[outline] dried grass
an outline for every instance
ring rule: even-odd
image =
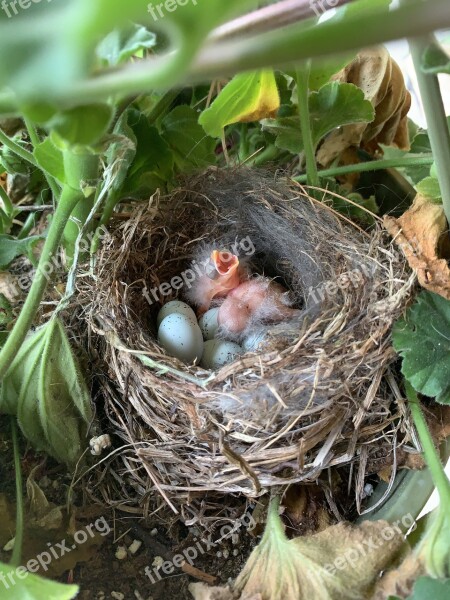
[[[377,224],[369,235],[346,223],[325,204],[305,196],[297,185],[276,180],[265,174],[243,169],[227,171],[212,170],[191,179],[166,197],[154,196],[147,205],[135,205],[128,219],[116,219],[100,252],[93,276],[79,278],[77,300],[68,317],[72,330],[85,341],[100,390],[106,418],[104,431],[115,435],[117,450],[90,473],[89,492],[106,504],[119,504],[132,512],[154,510],[163,501],[188,524],[223,513],[225,496],[234,495],[254,500],[275,486],[314,481],[329,467],[352,464],[358,506],[370,453],[390,455],[395,445],[409,441],[405,407],[396,402],[385,374],[395,358],[390,341],[390,329],[411,296],[414,278],[406,264]],[[223,242],[244,235],[255,241],[254,268],[274,276],[276,271],[290,288],[301,311],[299,318],[273,327],[263,352],[246,354],[214,373],[167,356],[155,339],[156,302],[151,308],[142,293],[169,280],[186,269],[199,242]],[[337,278],[356,269],[362,276],[347,287]],[[317,294],[326,282],[341,282],[333,293]],[[285,230],[280,241],[280,222]]]

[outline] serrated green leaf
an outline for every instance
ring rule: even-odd
[[[19,424],[24,435],[36,449],[45,451],[56,459],[71,466],[77,461],[83,449],[87,428],[92,419],[91,402],[90,395],[72,351],[62,324],[58,318],[54,318],[27,338],[4,377],[0,393],[0,410],[5,413],[17,415]]]
[[[423,196],[433,201],[438,202],[442,202],[442,196],[438,179],[435,177],[430,176],[425,178],[416,185],[417,192]]]
[[[43,236],[32,236],[22,239],[18,239],[9,235],[0,235],[0,269],[6,269],[9,264],[17,257],[23,255],[27,256],[33,264],[37,262],[33,254],[33,249],[37,242],[43,238]]]
[[[65,176],[63,154],[61,150],[54,145],[48,136],[43,142],[36,146],[33,152],[37,162],[45,171],[51,175],[61,183],[64,184],[66,181]]]
[[[213,137],[221,137],[224,127],[234,123],[258,121],[276,112],[280,105],[280,100],[275,76],[272,70],[266,70],[247,73],[238,74],[225,86],[209,108],[202,112],[198,120],[207,134]]]
[[[10,600],[72,600],[78,594],[79,590],[78,585],[67,585],[45,579],[27,571],[23,567],[19,567],[19,570],[12,566],[0,563],[0,597]]]
[[[424,576],[418,578],[414,585],[413,594],[407,600],[448,600],[450,597],[450,579],[436,579]]]
[[[117,29],[112,32],[101,41],[97,48],[97,55],[107,66],[115,66],[127,60],[139,51],[143,49],[150,49],[156,45],[156,35],[141,25],[132,24],[125,29]]]
[[[202,127],[198,122],[198,113],[192,108],[186,105],[182,105],[177,107],[167,115],[164,118],[161,123],[161,134],[164,139],[172,150],[175,162],[178,168],[182,171],[186,171],[195,168],[203,168],[215,162],[215,156],[214,151],[216,143],[215,140],[208,136]]]
[[[441,45],[437,43],[432,43],[427,48],[422,58],[422,69],[425,73],[432,74],[445,73],[450,74],[450,57]]]
[[[450,302],[439,295],[423,290],[418,296],[415,303],[407,310],[405,317],[400,319],[394,326],[392,336],[394,349],[403,357],[402,367],[402,373],[416,391],[430,397],[443,404],[450,404]]]
[[[66,142],[71,145],[78,145],[87,146],[95,144],[106,132],[112,119],[113,113],[112,109],[109,105],[97,103],[73,108],[55,115],[47,125]]]
[[[328,133],[341,126],[354,123],[373,121],[374,115],[374,110],[371,103],[365,99],[363,91],[353,84],[332,82],[325,85],[317,92],[311,93],[309,101],[310,108],[311,128],[314,148],[317,149],[319,143]],[[298,116],[276,119],[266,119],[262,121],[262,127],[277,135],[276,146],[296,154],[302,152],[304,147]]]

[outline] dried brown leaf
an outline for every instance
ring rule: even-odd
[[[397,569],[385,573],[379,581],[370,600],[386,600],[391,597],[406,598],[411,594],[414,583],[419,576],[424,573],[424,569],[418,557],[414,554],[409,554]]]
[[[409,139],[407,117],[411,102],[411,97],[405,86],[403,75],[399,67],[384,47],[376,47],[361,51],[353,61],[332,78],[337,81],[353,84],[363,90],[366,99],[371,102],[375,110],[375,118],[373,122],[345,126],[330,134],[320,148],[317,157],[320,164],[327,166],[340,156],[344,151],[353,146],[361,147],[373,154],[380,144],[389,145],[394,145],[401,149],[408,150],[410,146]]]
[[[404,252],[410,266],[417,274],[419,282],[423,287],[450,300],[450,271],[446,259],[439,257],[442,251],[444,238],[448,232],[446,219],[442,206],[431,202],[418,194],[413,204],[399,219],[387,216],[384,219],[384,226]]]

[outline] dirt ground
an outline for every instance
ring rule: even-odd
[[[33,518],[33,525],[28,524],[25,534],[22,564],[46,550],[48,545],[58,548],[58,542],[66,538],[67,555],[51,562],[46,573],[40,569],[39,573],[66,583],[74,583],[80,586],[79,599],[84,600],[192,600],[188,587],[191,582],[204,580],[211,583],[224,584],[239,573],[258,537],[243,529],[237,534],[227,535],[217,543],[212,543],[221,537],[218,531],[210,536],[196,529],[172,524],[166,528],[159,518],[146,522],[132,515],[118,511],[105,511],[99,506],[81,506],[75,495],[75,518],[53,519],[58,506],[64,505],[71,480],[60,467],[48,460],[43,462],[42,456],[35,454],[24,446],[21,450],[24,492],[27,478],[34,468],[38,467],[37,485],[49,502],[47,514],[39,521],[26,512],[25,519],[29,524]],[[15,479],[9,419],[1,417],[0,422],[0,451],[2,458],[0,462],[0,562],[9,563],[12,551],[3,549],[14,535],[15,507]],[[154,572],[155,566],[184,552],[191,553],[196,546],[198,555],[185,567],[191,575],[176,567],[168,574],[160,573],[160,579]],[[85,530],[90,524],[96,536],[75,548],[72,536],[66,536],[67,529]],[[100,536],[95,525],[100,518],[102,524]],[[173,568],[168,565],[167,572]]]

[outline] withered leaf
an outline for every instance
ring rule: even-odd
[[[446,259],[442,257],[442,253],[446,251],[445,245],[447,236],[447,222],[442,205],[436,204],[419,195],[415,199],[413,205],[398,219],[388,216],[384,218],[384,226],[404,253],[410,266],[417,274],[419,282],[424,288],[440,295],[450,300],[450,271]]]

